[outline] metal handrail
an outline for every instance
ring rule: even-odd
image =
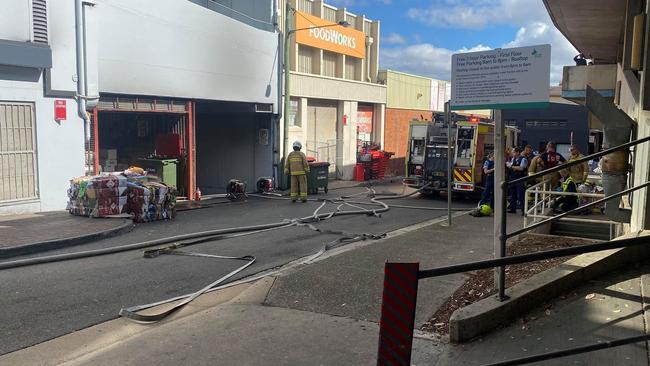
[[[635,140],[577,159],[537,173],[509,181],[506,178],[500,185],[502,193],[501,201],[503,210],[507,207],[507,190],[509,186],[525,182],[532,179],[541,178],[547,175],[567,168],[568,167],[584,163],[596,157],[600,157],[645,142],[650,141],[650,135],[639,139]],[[505,213],[501,215],[500,232],[499,238],[500,246],[500,253],[505,253],[507,239],[519,234],[526,232],[547,223],[557,220],[570,214],[576,213],[587,208],[606,201],[612,198],[618,197],[642,188],[647,187],[650,183],[646,183],[636,187],[631,188],[580,207],[543,221],[537,222],[532,225],[508,234],[507,231],[507,217]],[[502,301],[506,300],[505,289],[505,267],[499,267],[496,284],[498,289],[498,298]]]
[[[564,196],[575,196],[593,198],[598,198],[605,197],[605,195],[601,193],[591,193],[569,192],[563,192],[553,191],[543,190],[541,191],[536,191],[536,193],[540,194]]]
[[[527,227],[529,218],[533,218],[533,222],[537,222],[537,218],[535,214],[541,206],[541,212],[544,213],[546,209],[546,204],[547,198],[542,194],[540,198],[539,190],[546,190],[547,184],[546,179],[540,182],[527,189],[525,193],[525,199],[524,210],[526,211],[524,217],[524,227]],[[528,208],[530,203],[529,198],[530,192],[534,192],[534,203],[532,207]]]
[[[492,268],[498,268],[501,272],[498,278],[498,297],[501,301],[505,300],[505,266],[588,253],[650,244],[650,238],[646,237],[631,238],[577,246],[503,257],[423,270],[419,270],[416,263],[416,281],[427,278]],[[491,365],[512,365],[528,363],[550,359],[633,343],[650,339],[650,335],[644,335],[639,337],[631,337],[612,341],[567,349],[562,351],[550,352],[518,359],[494,363]],[[501,252],[504,253],[507,239],[545,224],[562,218],[607,201],[613,198],[650,186],[650,181],[603,198],[550,218],[509,234],[507,232],[507,215],[501,214],[501,230],[499,238],[501,245]],[[618,150],[650,140],[650,136],[609,149],[603,151],[542,172],[508,182],[502,182],[501,187],[503,194],[501,198],[504,211],[506,206],[506,190],[509,184],[515,184],[538,178],[573,165],[579,164],[595,157],[605,155]],[[543,184],[543,195],[550,193],[545,190],[545,182],[540,182],[533,187],[538,187]],[[537,199],[540,192],[536,192],[536,208],[538,204]],[[385,284],[390,280],[386,276]],[[545,197],[540,203],[546,202]],[[527,193],[524,199],[528,200]],[[417,293],[417,285],[414,292]],[[384,320],[382,314],[382,325]],[[413,346],[409,342],[409,347]],[[410,352],[408,356],[410,362]]]
[[[574,217],[566,217],[562,219],[564,220],[574,222],[596,223],[601,223],[608,224],[615,223],[614,221],[608,220],[589,219]],[[534,214],[529,216],[532,218],[538,218],[542,219],[554,217],[555,216],[543,215]]]
[[[556,249],[531,253],[510,256],[499,258],[464,263],[418,271],[418,279],[422,279],[441,276],[492,268],[509,265],[521,264],[529,262],[551,259],[561,257],[576,255],[620,248],[644,245],[650,244],[650,236],[637,237],[617,240]]]
[[[479,261],[470,262],[418,271],[417,280],[454,274],[519,264],[588,253],[646,245],[650,243],[650,237],[636,237],[631,238],[550,250]],[[576,347],[558,351],[544,353],[506,361],[491,363],[487,366],[518,365],[563,357],[633,343],[650,339],[650,335],[643,335],[596,343],[589,345]]]
[[[554,221],[558,220],[566,216],[577,213],[584,210],[584,209],[592,207],[616,197],[623,196],[631,192],[650,186],[650,182],[647,182],[640,185],[633,187],[627,189],[612,195],[606,196],[603,198],[586,204],[578,207],[577,208],[560,214],[549,219],[538,222],[531,225],[525,228],[520,229],[515,231],[511,233],[503,233],[506,239],[510,238],[545,224]]]

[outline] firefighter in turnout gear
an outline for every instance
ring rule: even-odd
[[[307,185],[307,174],[311,171],[305,154],[300,151],[302,147],[300,142],[297,141],[293,143],[293,149],[294,151],[289,154],[285,163],[284,173],[291,176],[291,202],[296,202],[299,194],[303,203],[307,201],[308,188]]]

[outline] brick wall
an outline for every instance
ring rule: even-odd
[[[431,120],[432,112],[424,110],[413,110],[386,108],[385,117],[384,146],[384,150],[390,152],[396,153],[389,162],[387,170],[387,175],[400,176],[405,175],[405,161],[408,145],[409,124],[413,119],[421,120],[421,115],[427,120]]]

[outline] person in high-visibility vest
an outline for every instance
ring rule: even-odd
[[[554,212],[557,213],[566,212],[574,209],[578,207],[578,199],[577,195],[568,195],[564,196],[560,196],[559,198],[555,199],[552,205]],[[575,182],[571,176],[568,169],[564,169],[559,172],[562,178],[561,182],[561,186],[562,192],[569,193],[577,193],[577,186]]]
[[[291,198],[292,202],[296,202],[299,194],[303,203],[307,201],[308,190],[307,183],[307,174],[311,171],[305,154],[300,151],[302,147],[301,142],[297,141],[293,143],[293,150],[288,156],[285,162],[285,166],[284,173],[291,176]]]

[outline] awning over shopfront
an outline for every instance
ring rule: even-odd
[[[595,63],[616,63],[619,47],[622,47],[624,37],[623,33],[626,14],[626,1],[620,0],[575,0],[571,1],[561,0],[544,0],[545,5],[555,25],[562,33],[579,51],[584,53],[589,58],[593,59]]]

